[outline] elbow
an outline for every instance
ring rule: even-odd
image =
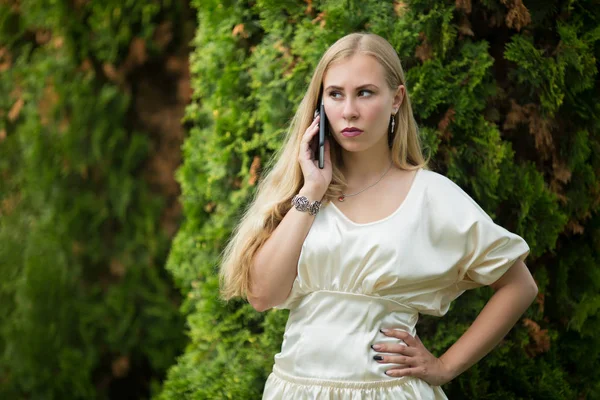
[[[248,295],[248,301],[251,306],[258,312],[264,312],[268,310],[272,307],[266,299],[259,297],[252,296]]]
[[[539,293],[539,289],[535,281],[533,281],[532,284],[532,290],[535,296]]]
[[[535,281],[534,281],[530,284],[530,288],[532,297],[532,302],[535,300],[539,292],[539,289]]]
[[[530,295],[532,299],[532,303],[534,301],[537,296],[539,292],[539,289],[535,280],[531,274],[529,274],[529,279],[525,280],[527,281],[527,286],[526,284],[527,291]]]
[[[261,313],[266,311],[270,308],[265,304],[256,300],[250,302],[251,306],[258,312]]]

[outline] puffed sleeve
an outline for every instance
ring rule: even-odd
[[[291,290],[287,298],[284,302],[273,307],[273,308],[278,309],[288,309],[293,310],[305,295],[304,291],[302,287],[302,283],[298,277],[296,277]]]
[[[523,261],[528,256],[530,249],[524,239],[495,223],[478,205],[474,211],[479,214],[474,216],[464,236],[465,257],[459,267],[457,284],[459,289],[465,290],[491,284],[498,280],[517,260]]]
[[[457,184],[444,177],[437,182],[438,186],[431,197],[432,210],[438,236],[435,247],[444,254],[453,278],[447,281],[448,286],[439,289],[436,298],[435,314],[442,315],[447,311],[450,303],[465,291],[494,283],[518,260],[524,261],[531,249],[523,238],[499,225],[465,192]]]

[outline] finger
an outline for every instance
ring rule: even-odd
[[[302,137],[301,143],[304,144],[309,142],[317,131],[318,131],[318,122],[320,119],[319,115],[307,129]]]
[[[387,376],[398,377],[409,376],[421,378],[424,376],[423,372],[421,367],[410,367],[406,368],[398,367],[400,368],[396,368],[390,369],[385,372]]]
[[[396,353],[405,355],[409,356],[413,356],[417,354],[419,350],[414,347],[410,347],[404,344],[386,343],[382,344],[375,344],[371,346],[375,351],[387,353]]]
[[[309,131],[309,130],[315,126],[317,126],[320,120],[320,115],[317,115],[317,117],[313,119],[313,120],[305,132]]]
[[[312,140],[315,134],[318,130],[318,123],[319,116],[307,129],[303,135],[301,139],[300,148],[302,154],[310,154],[309,151],[310,150],[314,151],[314,146],[312,146]]]
[[[387,336],[394,337],[403,340],[407,345],[412,346],[414,347],[418,345],[418,343],[408,332],[395,329],[382,329],[381,331]]]
[[[414,358],[400,355],[377,354],[372,358],[377,362],[381,364],[399,364],[407,367],[416,366],[416,361]]]

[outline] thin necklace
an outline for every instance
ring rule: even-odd
[[[348,197],[349,197],[357,195],[374,186],[382,180],[383,178],[391,168],[393,163],[391,160],[390,165],[384,174],[380,177],[378,181],[362,190],[356,193],[352,194],[346,194],[342,193],[342,195],[337,199],[341,202],[343,202],[347,196]]]

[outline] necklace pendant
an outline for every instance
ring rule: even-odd
[[[338,200],[341,202],[343,202],[345,198],[346,197],[342,194],[339,198],[338,196]]]

